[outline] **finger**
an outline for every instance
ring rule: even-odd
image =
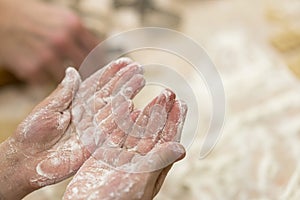
[[[152,100],[143,110],[138,117],[132,128],[131,132],[128,133],[124,146],[127,149],[132,149],[136,147],[144,132],[146,128],[148,121],[148,119],[150,115],[151,109],[155,104],[159,102],[163,102],[164,97],[162,94]]]
[[[145,154],[150,151],[157,142],[159,138],[159,134],[163,128],[165,124],[167,117],[167,113],[174,101],[175,95],[171,90],[165,90],[146,107],[141,115],[137,120],[131,134],[129,134],[127,142],[127,148],[129,147],[134,148],[135,146],[138,153]]]
[[[140,64],[134,63],[130,64],[132,65],[128,65],[129,70],[125,69],[123,70],[127,72],[121,73],[121,70],[120,72],[120,77],[115,81],[113,89],[112,94],[115,95],[120,92],[126,97],[128,98],[132,96],[134,94],[130,94],[137,92],[134,90],[142,89],[139,87],[135,87],[141,84],[144,86],[145,82],[142,75],[143,73],[143,69]],[[126,94],[129,92],[129,93],[127,96]]]
[[[167,112],[169,112],[173,104],[176,97],[175,93],[168,89],[166,89],[164,90],[146,106],[141,114],[142,115],[138,117],[136,124],[139,125],[147,124],[149,118],[154,106],[161,106]]]
[[[61,112],[48,112],[50,110],[40,109],[31,113],[18,127],[16,133],[16,137],[21,143],[25,138],[29,139],[30,137],[30,142],[35,145],[36,148],[39,149],[39,147],[44,148],[49,148],[57,142],[64,134],[66,130],[69,125],[71,118],[70,113],[68,110]],[[37,152],[30,152],[31,155]]]
[[[106,141],[108,137],[114,130],[118,128],[115,122],[115,118],[114,115],[111,115],[111,106],[107,105],[104,109],[100,110],[99,111],[91,121],[91,123],[93,123],[92,127],[94,127],[92,131],[92,135],[87,136],[89,137],[84,136],[84,139],[89,142],[85,142],[90,146],[93,146],[94,148],[102,146],[105,141]],[[119,107],[116,111],[116,116],[119,116],[123,114],[125,110],[129,110],[129,114],[130,113],[133,107],[133,106],[132,102],[125,101],[121,103],[120,103]],[[94,144],[92,145],[89,144]]]
[[[103,145],[105,147],[121,147],[125,141],[126,137],[125,138],[126,134],[121,128],[117,127],[107,138],[107,139]],[[133,122],[135,122],[137,118],[141,111],[137,110],[133,112],[129,116]]]
[[[131,160],[131,164],[136,167],[134,169],[136,173],[147,172],[153,172],[159,170],[160,170],[182,158],[185,156],[185,150],[183,146],[179,143],[175,142],[169,142],[165,143],[156,145],[153,149],[144,156],[138,154]]]
[[[130,153],[126,151],[124,153],[124,150],[117,147],[121,147],[125,140],[125,132],[118,128],[116,128],[116,129],[112,131],[112,133],[107,135],[106,140],[101,147],[99,147],[95,153],[94,152],[93,156],[96,160],[100,160],[112,167],[119,167],[119,166],[129,162],[132,157],[134,156],[134,152]],[[139,111],[133,111],[130,116],[133,121],[135,121],[139,113]],[[111,155],[107,157],[108,153],[109,154]]]
[[[112,114],[107,115],[106,113],[111,113],[109,112],[104,112],[100,111],[96,117],[96,120],[97,128],[100,132],[100,134],[105,134],[103,135],[107,136],[113,132],[114,130],[118,128],[118,125],[122,125],[120,121],[117,120],[120,120],[116,117],[114,116],[121,116],[125,113],[128,112],[128,116],[130,117],[130,114],[133,108],[133,106],[132,102],[125,101],[114,111],[116,112],[115,115],[110,115]],[[127,126],[127,124],[125,124],[122,126]],[[127,127],[125,128],[129,128],[131,127]]]
[[[89,98],[93,98],[95,94],[97,97],[96,98],[97,100],[101,100],[98,107],[102,107],[105,103],[102,106],[102,101],[103,99],[101,95],[97,95],[96,94],[100,87],[101,88],[114,77],[117,72],[132,62],[130,59],[126,58],[121,58],[117,60],[112,62],[104,68],[101,69],[96,72],[87,79],[82,83],[78,93],[82,94],[79,98],[84,100],[85,101]],[[95,106],[99,104],[94,105],[93,101],[91,105]],[[99,109],[96,107],[96,111],[97,110]]]
[[[118,93],[119,93],[127,99],[133,99],[141,90],[145,85],[145,80],[143,75],[141,74],[135,74],[129,81],[124,79],[118,82],[119,85],[120,83],[120,86],[117,86],[115,90],[113,91],[113,95],[115,95]],[[124,81],[128,81],[127,83]]]
[[[170,112],[169,112],[167,121],[165,126],[160,136],[160,140],[159,141],[160,143],[172,141],[178,142],[180,141],[182,129],[183,127],[187,112],[187,107],[186,103],[182,101],[176,100]]]
[[[79,137],[79,139],[82,145],[88,152],[93,153],[97,147],[99,143],[103,143],[104,139],[105,141],[105,136],[101,134],[99,134],[99,131],[95,128],[97,127],[89,126],[88,128],[84,129],[76,130],[76,132]]]
[[[113,94],[113,95],[119,92],[120,89],[136,74],[141,74],[143,73],[143,69],[142,68],[139,64],[135,63],[131,63],[133,64],[128,65],[116,73],[112,78],[107,84],[100,88],[99,94],[101,94],[101,97],[105,97],[109,96]]]
[[[122,129],[117,129],[116,132],[115,132],[111,135],[110,136],[107,141],[107,145],[119,147],[122,147],[126,139],[127,133],[121,130]],[[124,149],[121,150],[123,150],[119,155],[116,163],[115,164],[116,167],[120,170],[126,170],[124,167],[125,164],[130,163],[131,159],[134,157],[135,153],[136,152],[132,152],[124,151]],[[134,123],[136,121],[141,112],[140,110],[136,110],[131,113],[131,119]],[[129,166],[130,168],[130,165]]]
[[[95,94],[95,109],[97,110],[102,108],[109,100],[107,97],[114,96],[118,93],[122,93],[120,94],[124,97],[128,99],[133,96],[140,91],[143,86],[144,88],[145,82],[144,77],[139,74],[143,73],[143,71],[141,67],[139,65],[135,64],[131,64],[121,70],[116,74],[114,78],[113,78],[101,89]]]
[[[48,96],[45,100],[35,107],[28,117],[18,126],[18,132],[22,135],[29,136],[29,134],[33,134],[40,133],[39,135],[41,136],[40,141],[46,140],[56,142],[59,137],[57,136],[62,135],[69,124],[70,120],[70,113],[67,109],[71,103],[73,97],[75,93],[79,86],[80,78],[75,69],[69,68],[66,72],[66,76],[62,82],[53,93]],[[38,141],[39,138],[33,138]],[[48,138],[57,138],[52,140]],[[50,132],[51,134],[46,134]]]
[[[112,113],[112,109],[111,100],[106,97],[111,96],[114,88],[118,81],[124,82],[132,76],[137,73],[141,73],[142,71],[139,65],[132,65],[124,68],[120,71],[117,74],[106,86],[106,87],[101,90],[95,94],[89,94],[90,88],[81,87],[79,92],[81,96],[76,96],[82,100],[82,105],[75,104],[73,108],[78,108],[75,110],[82,114],[82,109],[94,115],[97,111],[98,113],[96,118],[98,122],[104,119]],[[140,77],[132,80],[135,84],[131,83],[127,86],[132,88],[134,93],[137,93],[137,90],[141,88],[144,84],[144,80]],[[125,100],[123,96],[118,96],[122,98],[117,99],[117,98],[112,101],[115,102],[119,105]],[[79,114],[78,117],[73,118],[76,120],[81,119],[81,115]],[[77,102],[81,102],[81,101],[77,99]],[[87,90],[87,92],[82,90],[85,89]],[[109,70],[109,73],[113,72]],[[114,108],[118,107],[114,105]],[[85,84],[83,83],[81,86]],[[124,87],[125,89],[128,87]]]
[[[83,82],[81,92],[87,91],[91,92],[87,94],[91,95],[90,93],[94,94],[97,90],[98,88],[102,88],[105,84],[111,80],[119,70],[125,67],[131,63],[132,63],[132,60],[128,58],[120,58],[114,61],[113,61],[109,64],[103,68],[99,69],[98,71],[93,74]]]
[[[125,132],[126,134],[130,133],[134,124],[134,122],[130,116],[131,116],[131,112],[133,108],[133,105],[132,101],[130,99],[134,97],[141,89],[145,84],[145,81],[143,76],[138,74],[131,78],[127,84],[123,86],[121,92],[117,96],[113,97],[111,102],[112,108],[111,106],[111,111],[114,117],[115,123],[117,124],[118,128]],[[123,101],[130,103],[132,106],[128,109],[129,107],[121,112],[118,112],[119,104],[120,106]]]
[[[81,83],[80,77],[77,71],[73,68],[68,68],[66,71],[66,75],[62,82],[59,85],[55,91],[50,94],[38,107],[39,108],[45,108],[43,109],[54,111],[61,112],[65,110],[69,107],[74,96],[79,87],[80,81]]]
[[[123,115],[128,114],[128,116],[133,108],[133,104],[132,101],[126,99],[121,96],[116,96],[118,97],[114,97],[112,101],[107,104],[101,109],[99,109],[95,115],[96,124],[98,124],[100,123],[108,117],[112,116],[114,118],[119,119],[123,119]],[[114,103],[114,105],[111,104]],[[123,113],[120,112],[122,111]]]
[[[92,117],[88,117],[89,115],[82,119],[78,125],[76,125],[77,131],[77,132],[80,136],[80,139],[86,148],[88,148],[92,153],[98,147],[102,146],[103,142],[104,143],[108,136],[113,130],[117,128],[116,124],[115,124],[113,115],[111,115],[111,105],[107,105],[101,110],[97,113],[90,116]],[[132,104],[127,104],[131,102],[124,101],[120,106],[120,112],[125,109],[130,110],[132,109]]]

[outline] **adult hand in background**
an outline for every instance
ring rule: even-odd
[[[51,4],[35,0],[0,0],[0,65],[5,67],[19,78],[26,81],[33,82],[40,82],[51,79],[59,81],[63,78],[66,65],[70,65],[70,61],[78,69],[80,64],[91,50],[97,45],[98,41],[82,24],[79,18],[72,12],[66,8],[55,6]]]
[[[90,155],[94,148],[93,144],[99,144],[99,142],[82,144],[82,141],[85,134],[90,134],[89,128],[97,125],[97,129],[104,130],[110,130],[109,123],[94,123],[98,120],[101,122],[113,114],[110,108],[111,100],[115,97],[124,96],[125,92],[129,87],[131,92],[126,94],[126,98],[120,98],[119,102],[122,103],[123,99],[130,107],[130,102],[126,101],[133,97],[144,85],[144,81],[141,67],[137,64],[128,59],[123,58],[111,63],[97,72],[80,84],[80,77],[76,70],[71,68],[67,69],[65,78],[55,91],[35,108],[32,112],[18,127],[15,133],[3,144],[1,144],[1,152],[5,154],[12,151],[11,156],[2,156],[9,159],[3,161],[3,166],[7,166],[8,172],[0,172],[0,195],[13,199],[20,198],[32,191],[41,187],[58,182],[74,174],[83,163]],[[106,134],[97,132],[94,137],[106,139],[101,134]],[[14,174],[8,177],[7,173]]]
[[[184,147],[178,143],[180,139],[182,128],[186,114],[187,108],[184,103],[175,99],[175,94],[169,90],[165,90],[149,104],[142,111],[125,112],[129,109],[126,104],[120,105],[115,111],[115,122],[118,127],[108,136],[106,140],[82,166],[68,186],[63,199],[105,199],[132,200],[141,199],[146,200],[153,199],[160,189],[165,178],[173,163],[183,158],[185,154]]]

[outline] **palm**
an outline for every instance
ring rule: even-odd
[[[84,82],[82,84],[73,102],[72,115],[73,116],[72,123],[79,139],[86,149],[91,153],[93,153],[96,147],[102,145],[105,141],[108,134],[114,131],[116,128],[113,123],[113,115],[114,113],[113,104],[121,104],[129,108],[132,104],[127,100],[134,97],[144,85],[144,79],[142,75],[142,68],[135,63],[132,63],[127,60],[120,62],[118,61],[107,68],[107,70],[95,74]]]
[[[33,112],[34,117],[28,116],[31,122],[25,139],[22,131],[25,125],[28,126],[28,120],[25,120],[16,133],[16,138],[22,142],[22,148],[27,150],[23,152],[28,162],[28,170],[33,170],[30,182],[34,186],[39,187],[57,182],[70,176],[77,170],[90,155],[98,144],[105,141],[106,134],[115,128],[110,126],[111,106],[112,94],[117,97],[120,92],[127,87],[131,87],[133,91],[124,98],[118,98],[120,102],[132,97],[143,87],[144,81],[141,74],[141,68],[135,64],[128,60],[123,59],[115,62],[97,72],[83,82],[78,89],[74,89],[66,95],[62,92],[60,95],[62,99],[47,99],[38,106]],[[65,98],[73,100],[71,109],[69,108],[71,102],[67,101],[63,107],[58,107]],[[45,109],[49,104],[60,109]],[[57,121],[63,121],[57,127]],[[99,123],[105,119],[105,123]],[[69,97],[74,95],[74,99]],[[53,105],[52,101],[58,105]],[[93,131],[97,129],[102,131]]]
[[[128,120],[127,115],[123,115],[125,108],[121,105],[116,111],[114,121],[118,127],[113,133],[108,136],[106,141],[94,153],[84,164],[78,172],[68,187],[64,197],[66,199],[143,199],[147,198],[152,199],[160,187],[163,180],[170,168],[168,166],[184,155],[184,149],[178,143],[182,127],[186,113],[186,106],[179,101],[175,101],[175,95],[171,92],[166,90],[145,107],[142,112],[136,111],[129,114],[132,120]]]

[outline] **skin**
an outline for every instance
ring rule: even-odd
[[[183,146],[179,144],[180,136],[187,109],[184,103],[175,99],[175,94],[169,90],[164,91],[141,111],[133,110],[132,98],[138,93],[145,83],[142,75],[143,71],[139,65],[126,58],[122,58],[103,68],[81,83],[80,77],[76,70],[72,68],[67,69],[65,78],[55,91],[35,108],[32,112],[18,127],[15,133],[10,138],[0,145],[0,165],[4,170],[0,170],[0,199],[20,199],[29,193],[41,187],[61,181],[77,173],[67,189],[64,198],[65,199],[151,199],[156,195],[173,163],[183,158],[185,154]]]
[[[1,45],[0,52],[0,65],[13,73],[20,79],[33,83],[38,83],[50,80],[60,81],[63,77],[66,66],[71,65],[78,68],[83,60],[87,55],[98,43],[98,39],[83,26],[81,20],[70,10],[40,1],[34,0],[26,0],[26,4],[23,0],[0,0],[0,41]]]
[[[88,123],[90,127],[94,126],[91,122],[97,120],[101,121],[113,114],[111,109],[104,109],[111,103],[112,95],[116,96],[124,90],[127,86],[132,88],[132,93],[128,94],[127,99],[133,98],[136,93],[144,86],[144,80],[141,75],[143,72],[140,66],[128,59],[122,58],[110,64],[97,72],[81,83],[80,77],[76,70],[72,68],[66,69],[66,76],[62,82],[53,93],[37,106],[34,109],[24,121],[20,124],[15,132],[10,138],[0,145],[0,167],[7,170],[0,170],[0,199],[20,199],[29,193],[41,187],[55,183],[65,179],[73,175],[90,155],[95,147],[93,144],[85,145],[80,138],[90,132],[84,132],[85,128],[79,125]],[[96,128],[103,129],[106,124],[99,124]],[[118,83],[124,83],[122,88]]]
[[[148,200],[153,199],[160,189],[165,178],[173,163],[183,158],[185,154],[184,147],[178,143],[186,114],[187,108],[184,103],[175,99],[175,94],[167,89],[145,107],[143,111],[135,111],[130,113],[130,117],[134,123],[130,124],[130,120],[126,120],[126,115],[122,120],[129,124],[126,129],[115,126],[116,128],[112,133],[108,135],[105,143],[95,151],[91,157],[85,162],[68,186],[63,198],[64,200],[71,199],[80,199],[126,200],[135,200],[139,199]],[[116,114],[121,117],[127,107],[124,104],[125,109],[121,105]]]

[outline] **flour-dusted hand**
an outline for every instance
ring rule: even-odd
[[[117,105],[126,104],[128,109],[132,109],[132,104],[130,100],[144,87],[145,83],[143,75],[143,70],[141,66],[127,58],[121,58],[108,66],[105,72],[100,71],[96,73],[87,80],[83,82],[75,98],[72,110],[74,124],[79,138],[87,150],[92,153],[97,146],[101,146],[103,142],[105,142],[107,135],[117,128],[114,122],[114,108]]]
[[[62,82],[54,92],[34,109],[28,117],[20,124],[12,137],[4,143],[8,151],[14,151],[18,152],[18,163],[23,163],[18,165],[22,166],[22,173],[18,174],[20,180],[24,180],[27,188],[23,195],[31,191],[40,187],[58,182],[74,174],[83,163],[90,155],[96,147],[94,144],[100,145],[100,141],[104,142],[106,136],[115,128],[110,126],[110,121],[112,113],[110,107],[112,99],[116,99],[123,105],[131,106],[129,99],[133,97],[144,85],[141,66],[126,58],[121,58],[111,63],[95,73],[90,77],[81,83],[80,77],[77,71],[72,68],[68,68],[66,72],[66,76]],[[103,132],[91,132],[94,126]],[[5,189],[0,180],[0,193]],[[124,93],[129,87],[132,92],[128,93]],[[97,143],[89,143],[90,139]],[[101,141],[96,138],[102,138]]]
[[[14,134],[8,139],[0,145],[1,153],[0,162],[1,167],[0,176],[0,199],[20,199],[27,194],[34,190],[37,186],[33,187],[30,182],[30,178],[33,177],[36,166],[36,161],[39,161],[46,157],[48,153],[52,149],[55,144],[59,143],[70,123],[71,119],[71,115],[69,109],[72,100],[79,87],[80,79],[76,70],[69,68],[66,72],[66,76],[62,82],[52,94],[36,107],[34,109],[31,113],[18,127]]]
[[[156,195],[173,163],[183,158],[185,154],[184,147],[178,143],[179,141],[187,109],[186,105],[182,102],[175,99],[174,93],[169,90],[166,90],[145,107],[144,111],[134,111],[130,113],[130,121],[127,115],[124,115],[128,109],[126,103],[115,109],[115,122],[118,127],[108,136],[106,140],[82,166],[68,186],[63,199],[87,199],[128,200],[142,199],[146,200],[151,199]],[[128,126],[120,125],[121,122],[128,123]]]

